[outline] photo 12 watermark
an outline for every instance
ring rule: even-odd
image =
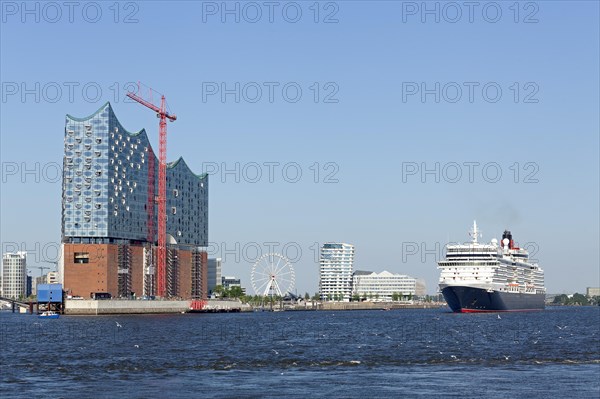
[[[328,104],[336,104],[340,102],[339,96],[340,86],[334,81],[302,83],[291,81],[282,82],[274,81],[270,81],[258,82],[254,81],[248,82],[213,82],[202,82],[201,89],[202,103],[216,102],[227,103],[291,103],[308,102]]]
[[[1,245],[2,253],[14,253],[21,252],[26,254],[28,265],[44,263],[55,264],[55,266],[60,259],[61,255],[61,242],[51,241],[42,242],[38,241],[32,242],[21,242],[3,241]],[[100,256],[104,257],[107,256],[103,254]]]
[[[101,102],[110,101],[114,103],[133,103],[135,101],[125,95],[129,92],[137,92],[138,88],[137,83],[131,82],[122,82],[101,83],[92,81],[82,82],[73,81],[63,82],[51,81],[47,82],[33,81],[3,81],[1,84],[1,93],[0,97],[3,104],[19,102],[22,103],[68,103],[70,104],[82,102],[95,104]]]
[[[466,23],[471,24],[480,23],[495,24],[506,21],[518,24],[536,24],[540,22],[539,15],[540,7],[538,2],[526,1],[508,1],[494,2],[466,1],[402,1],[401,6],[401,17],[402,23],[443,24],[451,24]]]
[[[66,23],[70,24],[79,23],[95,24],[104,21],[115,23],[130,24],[139,23],[140,2],[126,1],[32,1],[0,1],[1,19],[3,24],[20,23],[24,24],[39,23],[51,24]]]
[[[216,178],[222,183],[248,183],[252,184],[261,183],[279,183],[281,182],[295,184],[301,182],[311,182],[315,184],[336,184],[340,182],[339,175],[340,167],[338,163],[329,161],[321,162],[315,162],[308,164],[292,161],[285,162],[273,161],[251,161],[249,162],[203,162],[201,166],[201,172],[209,175],[212,179]]]
[[[63,172],[63,166],[57,162],[33,162],[3,161],[0,165],[0,180],[2,184],[19,182],[23,184],[30,183],[57,183],[62,180]]]
[[[221,258],[222,262],[253,264],[266,254],[279,254],[292,264],[297,263],[304,259],[314,263],[319,262],[322,243],[316,242],[302,244],[302,243],[294,241],[280,242],[282,241],[266,241],[258,242],[254,241],[240,242],[242,241],[228,242],[222,241],[220,242],[209,242],[206,251],[209,258]]]
[[[526,184],[535,184],[540,182],[538,174],[540,169],[539,164],[535,162],[514,162],[510,164],[502,164],[494,161],[484,163],[476,161],[470,161],[458,162],[454,161],[446,162],[423,162],[409,161],[407,162],[402,162],[402,183],[413,183],[418,182],[423,184],[430,183],[447,183],[451,184],[462,183],[499,183],[503,181],[510,182],[517,184],[521,183]]]
[[[494,104],[502,101],[520,104],[536,104],[540,102],[539,94],[540,90],[540,86],[535,82],[530,81],[526,82],[512,82],[509,84],[503,84],[492,81],[483,82],[471,81],[456,82],[456,81],[447,82],[431,81],[403,81],[401,91],[402,103],[448,103],[452,104],[459,103],[464,104],[483,103]]]
[[[242,24],[258,24],[262,23],[271,24],[279,23],[294,24],[305,22],[317,24],[339,24],[340,3],[331,1],[302,1],[298,2],[288,1],[205,1],[201,3],[201,23]]]
[[[410,264],[419,263],[433,265],[445,259],[447,246],[462,245],[466,243],[454,242],[421,242],[407,241],[401,243],[401,258],[403,264]],[[539,263],[539,259],[535,258],[539,251],[539,243],[532,241],[521,244],[515,242],[513,247],[522,249],[528,252],[528,263]]]

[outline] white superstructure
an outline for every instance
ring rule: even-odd
[[[475,221],[471,233],[472,240],[470,243],[451,245],[446,245],[446,258],[438,263],[438,267],[441,271],[439,283],[440,291],[447,287],[457,286],[477,288],[504,293],[539,294],[545,294],[543,271],[538,264],[528,263],[528,252],[524,249],[515,246],[510,232],[505,230],[501,243],[494,239],[488,244],[482,244],[478,242],[479,233]]]

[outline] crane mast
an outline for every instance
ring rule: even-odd
[[[159,142],[158,185],[158,194],[156,198],[158,205],[158,217],[157,226],[158,232],[157,255],[156,294],[160,297],[166,296],[166,163],[167,141],[167,120],[174,121],[177,119],[176,115],[168,113],[166,109],[166,100],[164,95],[161,95],[160,107],[143,98],[136,93],[128,92],[126,96],[154,111],[159,119]],[[154,191],[154,166],[149,164],[149,181],[149,188],[148,193],[150,196],[150,190]],[[154,241],[154,226],[149,222],[148,229],[148,236]],[[152,212],[148,218],[149,220],[153,218],[153,205],[148,207],[148,212]],[[155,199],[149,197],[149,203]],[[139,83],[138,85],[138,94],[139,92]]]

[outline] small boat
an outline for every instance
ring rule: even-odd
[[[38,318],[55,319],[59,318],[59,314],[53,311],[45,311],[38,315]]]

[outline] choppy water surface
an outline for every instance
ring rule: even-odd
[[[442,396],[503,398],[508,397],[600,397],[600,307],[564,307],[529,313],[477,314],[455,314],[442,310],[353,311],[339,312],[272,312],[241,314],[187,314],[144,316],[63,316],[57,320],[41,320],[34,316],[0,312],[0,397],[109,398],[268,397],[359,397]]]

